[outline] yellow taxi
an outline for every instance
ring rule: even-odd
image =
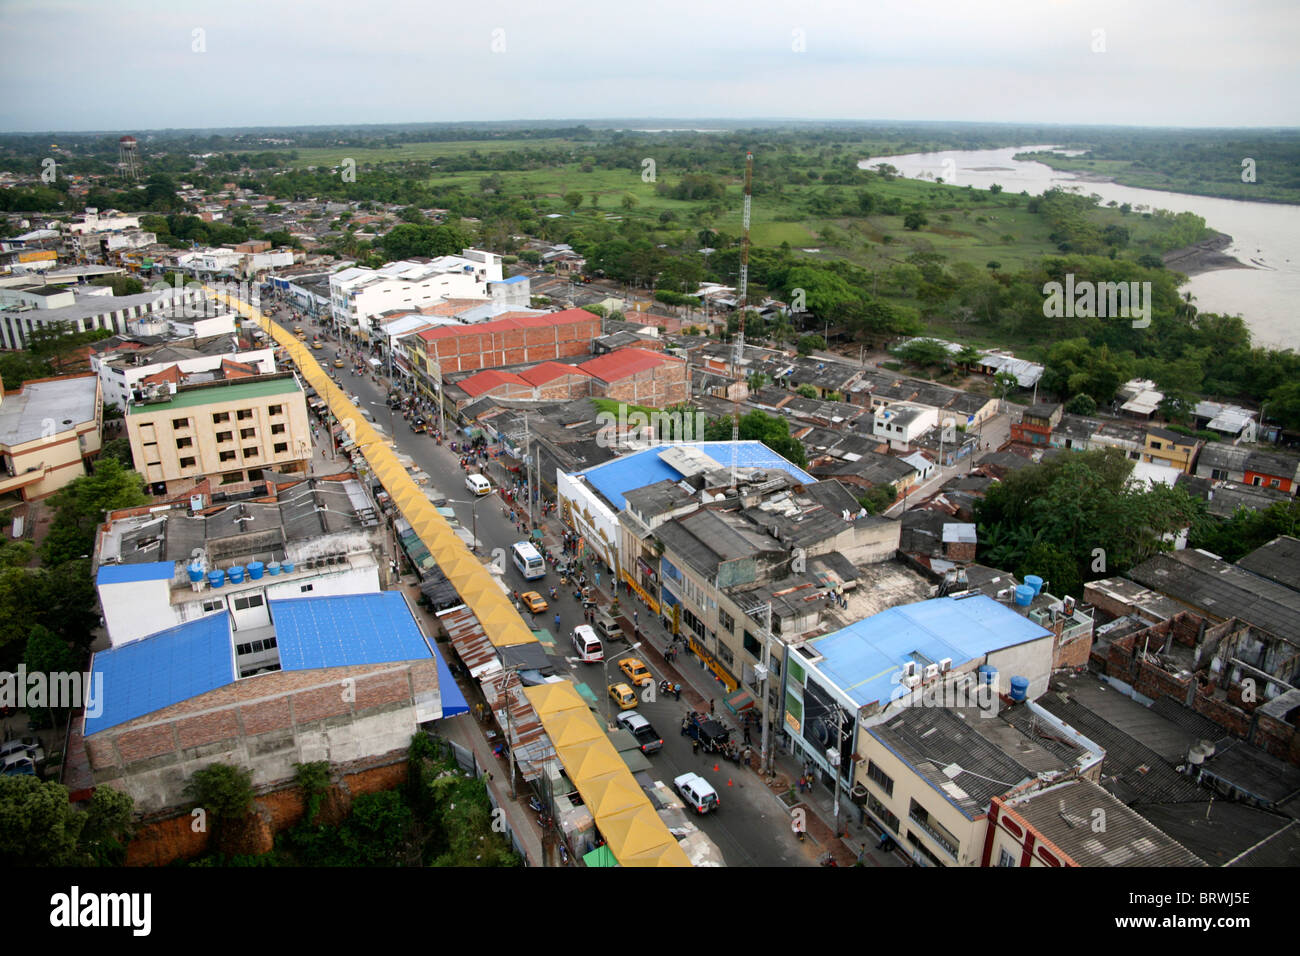
[[[314,340],[311,347],[315,350],[321,350],[323,347],[323,343],[319,340]]]
[[[635,694],[627,684],[623,683],[609,685],[608,690],[610,696],[621,710],[635,709],[638,704],[638,700]]]
[[[627,658],[619,660],[619,668],[634,685],[645,686],[653,683],[653,676],[644,663],[636,658]]]
[[[520,595],[520,599],[530,612],[535,613],[539,613],[548,610],[548,604],[541,596],[538,592],[530,591]]]
[[[294,334],[301,338],[305,336],[305,330],[300,326],[296,326],[294,329]]]
[[[341,369],[345,367],[344,360],[340,358],[336,358],[333,363],[334,368]]]

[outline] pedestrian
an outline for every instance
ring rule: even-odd
[[[698,755],[700,746],[698,737],[694,737],[692,741],[692,749],[693,755]]]
[[[747,722],[743,729],[743,740],[745,744],[749,744],[752,742],[751,739],[750,728]]]
[[[674,695],[676,700],[680,701],[681,697],[682,688],[680,683],[674,683]]]
[[[710,699],[708,712],[711,716],[714,711],[714,700]]]
[[[639,613],[637,609],[634,609],[633,614],[633,620],[634,626],[637,626],[639,622],[638,621]]]
[[[557,636],[561,631],[561,617],[559,613],[557,613],[554,618],[554,622],[556,630]]]

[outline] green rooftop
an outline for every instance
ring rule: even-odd
[[[244,401],[274,395],[299,393],[301,389],[296,379],[292,376],[284,378],[243,382],[227,385],[211,385],[178,392],[168,401],[129,406],[128,414],[137,414],[167,411],[219,403]]]

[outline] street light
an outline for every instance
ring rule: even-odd
[[[471,500],[455,499],[445,499],[449,503],[455,503],[470,504],[472,511],[472,533],[473,541],[471,547],[472,552],[477,553],[479,541],[477,537],[477,505],[483,498]]]
[[[609,680],[608,668],[612,658],[607,656],[604,663],[604,674],[606,690],[605,701],[606,706],[607,726],[610,729],[614,729],[615,725],[613,721],[612,713],[610,705]],[[626,651],[630,652],[640,647],[642,642],[638,641],[628,647]],[[557,640],[561,637],[557,634]]]

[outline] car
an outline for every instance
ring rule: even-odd
[[[610,684],[608,690],[610,696],[618,705],[623,710],[634,709],[638,703],[638,698],[631,688],[626,683]]]
[[[300,326],[295,326],[294,331],[295,335],[301,337],[305,336],[305,330]]]
[[[634,685],[645,686],[653,683],[653,676],[641,660],[633,657],[619,660],[619,668]]]
[[[548,604],[541,596],[538,592],[532,591],[522,593],[520,599],[527,609],[534,614],[543,612],[548,610]]]
[[[717,792],[712,785],[696,773],[686,773],[674,779],[674,788],[683,799],[697,814],[702,816],[712,810],[716,810],[720,805],[720,800]]]
[[[313,350],[319,350],[323,349],[323,343],[319,340],[315,340],[312,344]]]
[[[485,476],[476,473],[472,473],[466,476],[465,487],[477,496],[481,497],[492,493],[492,486],[489,480]]]
[[[646,718],[634,710],[620,711],[616,718],[617,723],[632,734],[642,752],[648,754],[659,751],[663,745],[662,738]]]
[[[427,422],[422,418],[416,418],[411,423],[411,427],[412,431],[418,434],[424,433],[427,429]]]
[[[616,640],[625,640],[625,637],[619,625],[609,614],[602,610],[597,615],[595,622],[595,631],[599,638],[607,643]]]
[[[345,367],[344,360],[340,358],[336,358],[333,363],[334,368],[340,369]]]

